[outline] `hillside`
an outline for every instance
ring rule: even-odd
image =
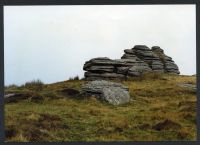
[[[26,85],[20,87],[12,86],[6,88],[4,93],[19,93],[29,95],[22,100],[8,101],[5,105],[5,115],[6,141],[90,141],[153,141],[186,140],[196,140],[196,135],[197,131],[196,124],[196,92],[193,90],[186,87],[182,87],[178,85],[184,83],[196,85],[196,76],[187,76],[163,74],[149,74],[141,77],[125,80],[127,81],[117,81],[129,87],[131,99],[130,103],[124,105],[116,106],[111,105],[106,102],[97,99],[93,96],[86,96],[76,95],[76,91],[80,91],[81,86],[87,81],[81,80],[71,80],[52,84]]]

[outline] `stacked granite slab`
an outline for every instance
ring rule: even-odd
[[[125,63],[121,62],[118,62],[110,59],[106,57],[98,57],[100,58],[95,58],[90,60],[85,63],[83,69],[86,71],[88,71],[84,73],[85,77],[92,80],[101,79],[111,79],[120,78],[124,79],[125,77],[125,76],[119,73],[116,73],[116,67],[124,66],[122,65]]]
[[[138,59],[143,61],[148,64],[149,67],[154,71],[160,72],[164,72],[164,66],[163,64],[157,55],[153,53],[151,49],[144,45],[135,45],[132,49],[128,49],[124,50],[125,54],[121,57],[122,59],[127,58],[126,56],[129,56],[127,57],[129,58],[133,57],[137,57]]]
[[[126,63],[122,66],[120,66],[116,67],[116,71],[117,69],[116,73],[122,74],[126,76],[139,76],[146,72],[151,72],[152,70],[145,62],[137,58],[135,59],[119,59],[114,61],[121,62],[123,62]]]
[[[168,56],[165,54],[164,55],[164,50],[162,49],[158,46],[153,46],[152,48],[152,52],[157,55],[162,62],[164,66],[164,70],[167,74],[168,73],[180,74],[179,68],[178,67],[172,59],[172,58]]]
[[[156,46],[152,47],[152,49],[151,49],[144,45],[137,45],[130,49],[125,49],[122,58],[113,60],[106,57],[102,57],[94,58],[90,60],[85,62],[83,69],[86,71],[85,74],[86,79],[90,80],[107,79],[125,79],[126,77],[133,76],[140,76],[145,73],[154,71],[152,72],[172,73],[179,74],[178,66],[175,64],[171,57],[168,56],[164,54],[164,52],[160,47]]]

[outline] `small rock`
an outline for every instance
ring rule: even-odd
[[[14,93],[9,93],[11,94],[7,94],[3,97],[5,98],[7,98],[17,95]]]
[[[32,94],[30,93],[11,93],[13,94],[8,94],[4,96],[6,104],[7,103],[13,103],[18,102],[22,100],[27,100],[25,99],[31,98]]]
[[[184,88],[190,89],[194,91],[198,90],[197,89],[196,85],[186,83],[182,83],[177,85]]]

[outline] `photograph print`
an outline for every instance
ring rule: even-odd
[[[4,72],[5,82],[4,86],[5,116],[5,142],[63,142],[80,141],[84,142],[97,141],[197,141],[196,102],[197,102],[196,89],[196,13],[195,5],[70,5],[50,6],[4,6]]]

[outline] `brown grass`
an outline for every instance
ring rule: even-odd
[[[196,80],[195,76],[160,75],[156,76],[155,75],[138,79],[132,79],[120,82],[129,87],[130,91],[131,99],[130,103],[118,106],[114,106],[90,96],[82,98],[78,98],[73,96],[68,97],[69,94],[60,93],[61,90],[66,89],[75,89],[80,91],[81,86],[87,82],[80,80],[66,81],[48,85],[44,85],[42,91],[36,92],[43,96],[44,101],[34,102],[29,99],[17,102],[18,103],[9,103],[5,105],[5,115],[6,137],[6,141],[80,141],[164,141],[187,140],[196,140],[196,134],[197,130],[196,125],[196,92],[177,86],[178,83],[190,83],[195,84]],[[8,92],[32,91],[31,89],[18,87],[5,90]],[[153,128],[158,124],[162,126],[159,130]]]

